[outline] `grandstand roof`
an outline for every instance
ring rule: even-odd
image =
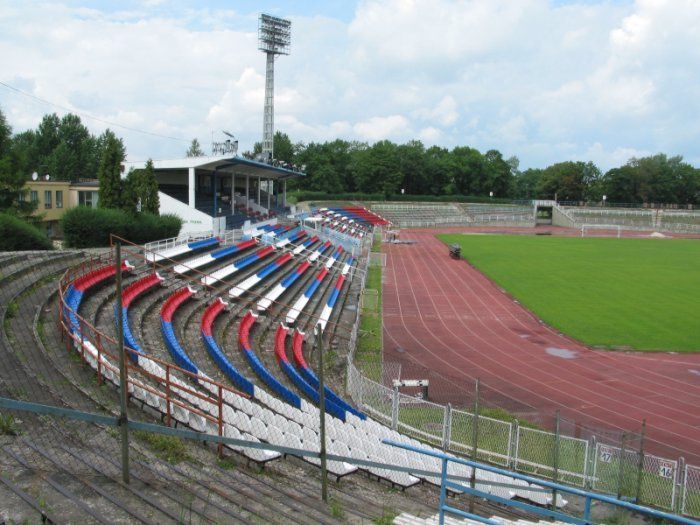
[[[237,156],[211,156],[207,157],[189,157],[178,159],[152,160],[155,170],[173,170],[193,168],[221,172],[233,172],[254,177],[261,177],[266,179],[281,180],[294,177],[305,176],[305,173],[279,165],[273,165]],[[126,173],[130,168],[141,169],[145,167],[146,161],[124,162]]]

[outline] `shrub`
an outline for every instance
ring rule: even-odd
[[[114,234],[137,244],[141,244],[155,240],[177,236],[181,227],[181,221],[177,216],[171,215],[158,216],[148,213],[132,215],[122,210],[84,207],[78,207],[67,211],[64,215],[62,221],[65,240],[68,246],[79,248],[89,247],[108,246],[110,241],[110,234]]]
[[[52,249],[52,243],[39,229],[19,218],[5,213],[0,213],[0,251],[35,250],[48,250]]]

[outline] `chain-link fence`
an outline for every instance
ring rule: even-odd
[[[686,515],[700,517],[700,467],[688,465],[686,465],[684,471],[682,481],[683,494],[681,506],[681,512]]]
[[[510,466],[518,471],[580,487],[589,487],[595,490],[653,506],[694,516],[700,516],[700,468],[688,466],[683,474],[679,472],[679,462],[644,452],[642,436],[634,433],[618,434],[625,444],[624,448],[610,444],[615,433],[595,435],[591,429],[576,427],[576,432],[586,435],[587,439],[551,432],[481,415],[477,419],[472,413],[405,394],[367,378],[353,364],[349,362],[347,390],[351,398],[374,418],[424,442],[470,458],[476,438],[477,459],[498,465]],[[684,488],[682,501],[678,496]]]

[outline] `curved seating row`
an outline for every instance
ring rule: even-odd
[[[293,255],[298,255],[308,249],[320,239],[315,235],[300,244],[292,250]]]
[[[218,298],[207,307],[201,321],[200,325],[203,341],[212,358],[223,372],[233,383],[236,387],[250,396],[254,396],[254,388],[253,383],[242,374],[238,370],[227,358],[216,342],[212,332],[212,326],[214,321],[224,310],[227,304],[223,299]]]
[[[185,243],[155,252],[150,252],[146,253],[146,260],[150,262],[157,262],[164,259],[177,257],[200,249],[207,248],[218,245],[221,241],[215,237],[211,237],[202,240]]]
[[[267,369],[259,359],[251,346],[249,338],[250,330],[257,320],[257,315],[250,311],[248,311],[243,318],[239,327],[239,345],[251,367],[264,384],[274,392],[287,403],[296,408],[301,408],[301,400],[298,395],[290,390],[276,379]]]
[[[324,264],[326,268],[330,269],[341,256],[344,250],[342,246],[338,246],[331,256],[326,260],[325,264]]]
[[[320,325],[322,330],[324,331],[329,320],[343,286],[346,276],[341,274],[338,278],[330,295],[325,305],[319,318],[318,324]]]
[[[244,268],[260,260],[274,252],[274,248],[271,246],[265,246],[248,255],[241,258],[235,262],[201,278],[200,282],[205,285],[211,285],[224,279]]]
[[[328,208],[328,210],[341,214],[360,222],[374,226],[379,225],[385,225],[390,223],[387,220],[373,212],[363,207],[357,206],[342,206],[344,207],[332,208]]]
[[[121,299],[122,315],[122,326],[124,341],[126,346],[140,353],[144,353],[132,332],[129,320],[129,308],[132,302],[139,296],[145,293],[163,282],[164,278],[156,272],[154,272],[142,278],[128,286],[123,290]],[[136,363],[138,363],[138,355],[129,351],[128,356]],[[117,321],[115,315],[115,322]]]
[[[320,396],[318,390],[318,384],[315,389],[305,380],[288,360],[285,348],[285,343],[288,333],[288,329],[280,322],[275,335],[275,353],[280,367],[298,389],[306,395],[314,404],[319,405],[320,401]],[[333,416],[343,421],[346,421],[346,409],[338,404],[329,396],[325,401],[325,407],[327,412]],[[327,389],[323,389],[325,395]]]
[[[332,247],[331,241],[326,241],[317,247],[309,257],[309,262],[314,262],[325,252]]]
[[[307,236],[307,232],[300,228],[296,228],[286,233],[281,240],[275,243],[275,247],[279,249],[289,244],[298,242],[302,239]]]
[[[301,312],[305,307],[320,285],[321,283],[329,272],[327,268],[323,267],[309,285],[301,296],[299,296],[288,312],[286,318],[286,324],[289,325],[293,324],[296,320]]]
[[[185,261],[177,265],[173,269],[174,273],[183,274],[191,270],[204,266],[242,252],[258,244],[255,239],[250,239],[224,248],[222,248]]]
[[[293,357],[296,365],[299,370],[301,375],[307,384],[308,384],[317,392],[319,388],[319,381],[316,375],[306,362],[303,353],[303,349],[304,333],[298,330],[295,330],[292,340]],[[353,407],[339,396],[327,386],[324,385],[324,391],[327,398],[340,407],[361,419],[366,419],[366,415]]]
[[[160,315],[162,332],[166,345],[177,365],[193,374],[200,374],[198,369],[181,346],[175,334],[172,323],[172,319],[175,311],[195,294],[195,290],[188,285],[178,290],[168,297],[162,306]]]
[[[300,264],[274,287],[257,303],[256,308],[258,312],[264,312],[298,279],[303,275],[310,266],[310,261],[305,261]]]
[[[220,411],[216,400],[201,394],[194,395],[194,389],[173,374],[168,374],[160,364],[143,354],[138,354],[138,364],[147,373],[161,381],[169,380],[170,399],[161,391],[141,381],[136,374],[129,374],[128,392],[134,398],[149,406],[198,432],[218,433],[216,421]],[[115,275],[114,266],[103,268],[82,278],[78,279],[67,287],[64,299],[67,307],[73,310],[69,314],[71,331],[75,347],[80,349],[81,343],[83,357],[93,369],[98,370],[98,357],[103,378],[119,387],[119,370],[103,353],[99,353],[97,349],[89,339],[82,336],[77,316],[84,294],[92,287]],[[223,434],[255,442],[266,441],[264,428],[258,427],[249,429],[254,433],[242,431],[232,425],[233,407],[242,406],[250,408],[253,404],[246,398],[228,389],[221,390],[200,372],[195,379],[198,384],[215,396],[221,392],[223,396]],[[278,452],[230,446],[236,450],[257,462],[265,462],[282,456]],[[125,262],[121,271],[130,271],[134,267]]]
[[[292,259],[292,254],[288,252],[279,256],[279,257],[259,271],[232,288],[228,292],[230,297],[237,298],[239,297],[270,275],[278,270],[285,264]]]

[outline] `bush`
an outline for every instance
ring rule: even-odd
[[[39,229],[17,217],[0,212],[0,251],[37,250],[48,250],[52,249],[52,243]]]
[[[68,246],[78,248],[108,246],[110,241],[110,234],[114,234],[137,244],[142,244],[155,240],[177,236],[181,227],[181,221],[177,216],[171,215],[158,216],[153,214],[147,213],[132,215],[122,210],[84,207],[80,206],[67,211],[62,218],[62,223],[65,241]]]

